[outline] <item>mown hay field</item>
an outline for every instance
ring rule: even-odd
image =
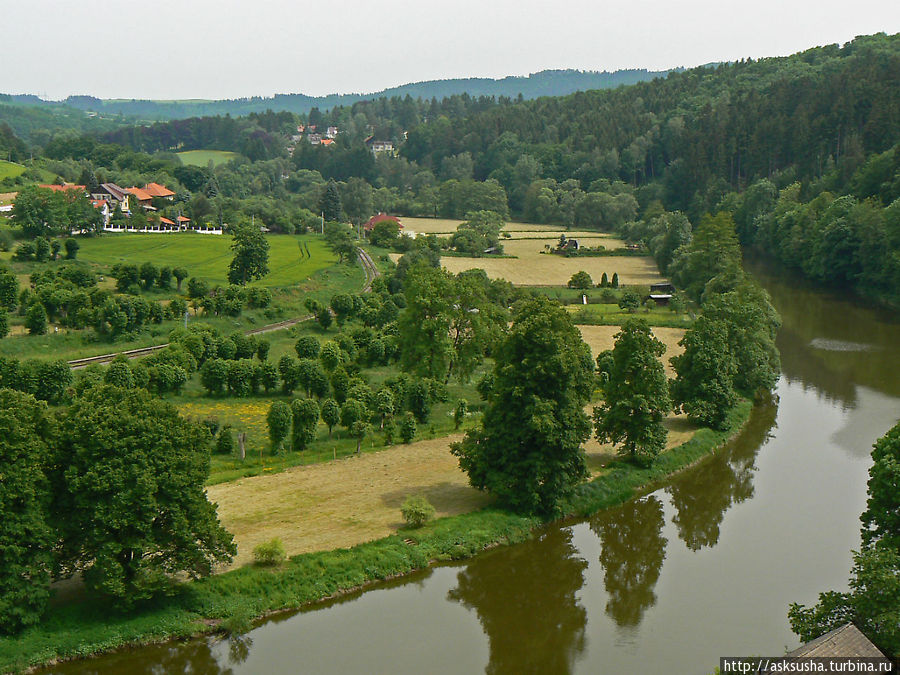
[[[435,507],[438,517],[454,515],[478,509],[486,505],[490,498],[468,485],[467,476],[460,471],[456,458],[449,453],[449,444],[463,437],[458,435],[396,446],[384,451],[291,469],[277,474],[259,476],[211,486],[206,490],[210,500],[218,505],[218,513],[223,524],[234,536],[239,550],[233,565],[242,565],[251,561],[254,546],[277,537],[282,540],[288,555],[347,547],[393,534],[403,523],[400,506],[408,495],[423,493]]]
[[[106,267],[119,263],[141,264],[148,261],[158,266],[183,267],[192,275],[215,284],[226,284],[228,266],[233,256],[231,249],[232,240],[230,236],[210,235],[191,233],[174,234],[126,234],[80,239],[81,247],[78,253],[78,259]],[[270,287],[290,286],[306,279],[319,270],[335,264],[337,259],[320,238],[311,236],[269,235],[269,274],[254,284]],[[301,257],[298,242],[309,248],[311,257]]]
[[[0,181],[9,178],[14,178],[20,175],[26,171],[26,167],[22,165],[4,160],[0,160]]]
[[[574,273],[583,270],[587,272],[597,284],[605,271],[610,279],[617,272],[620,285],[632,285],[647,286],[662,280],[653,259],[648,257],[611,256],[572,258],[539,253],[537,248],[517,258],[485,258],[441,257],[442,267],[455,274],[470,269],[483,269],[491,279],[505,279],[518,286],[565,286]],[[398,254],[391,254],[394,261],[400,258]]]
[[[618,326],[609,326],[579,325],[578,327],[583,339],[588,345],[594,358],[601,352],[614,348],[615,336],[622,329]],[[684,328],[654,327],[650,329],[654,336],[666,346],[666,350],[661,359],[664,365],[668,377],[674,377],[674,372],[668,362],[671,357],[682,354],[684,350],[678,343],[686,333]],[[636,315],[639,319],[641,315]]]

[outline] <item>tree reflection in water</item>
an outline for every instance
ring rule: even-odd
[[[546,531],[534,540],[504,549],[501,555],[484,555],[474,558],[459,572],[457,587],[448,593],[448,598],[476,611],[490,645],[490,661],[486,668],[487,673],[570,673],[577,657],[585,648],[586,612],[575,597],[583,585],[587,562],[578,556],[570,528],[554,528]]]
[[[681,476],[675,478],[672,484],[666,488],[676,512],[673,521],[677,528],[679,538],[693,551],[715,546],[718,542],[721,524],[728,509],[752,497],[754,493],[753,478],[757,453],[771,434],[775,426],[777,403],[773,398],[755,407],[747,424],[739,435],[721,452]]]
[[[635,627],[639,625],[646,610],[655,604],[656,598],[654,591],[665,557],[667,540],[662,536],[664,521],[663,507],[657,496],[652,496],[630,501],[619,507],[600,512],[590,519],[590,528],[599,536],[602,545],[600,561],[604,569],[604,582],[608,597],[606,612],[620,627]]]

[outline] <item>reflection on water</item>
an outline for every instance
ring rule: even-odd
[[[552,528],[543,532],[536,539],[505,550],[500,565],[495,554],[477,557],[459,571],[457,587],[448,592],[448,598],[476,612],[490,643],[490,659],[486,673],[570,673],[577,656],[583,651],[585,644],[586,611],[577,601],[576,594],[582,589],[587,562],[579,557],[569,529]]]
[[[694,470],[676,477],[666,489],[676,510],[673,521],[677,528],[679,538],[693,551],[718,544],[721,523],[727,509],[750,498],[754,495],[753,477],[757,452],[771,435],[775,426],[777,402],[772,398],[756,407],[748,424],[726,450],[704,462]]]
[[[458,566],[444,566],[315,609],[268,620],[243,640],[199,640],[140,649],[81,663],[61,664],[50,673],[200,673],[212,675],[256,673],[475,673],[675,673],[711,673],[720,654],[775,654],[797,643],[785,619],[789,601],[812,603],[822,588],[841,589],[850,572],[850,549],[858,546],[859,514],[864,507],[870,445],[900,417],[900,325],[895,320],[756,269],[785,322],[778,338],[783,371],[776,399],[756,407],[747,426],[728,447],[669,481],[655,492],[577,524],[546,528],[533,541],[489,552]]]
[[[604,570],[604,581],[608,599],[605,612],[621,627],[637,627],[640,623],[644,612],[656,603],[654,591],[665,558],[667,541],[662,535],[662,529],[665,521],[661,502],[654,495],[629,502],[617,508],[601,512],[590,519],[590,529],[599,536],[602,546],[600,561]]]

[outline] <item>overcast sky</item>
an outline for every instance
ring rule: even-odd
[[[900,32],[900,1],[896,0],[665,0],[453,0],[332,0],[328,2],[294,2],[287,0],[76,0],[0,0],[3,54],[0,64],[0,93],[32,93],[57,100],[71,94],[88,94],[104,98],[224,98],[281,93],[325,94],[375,91],[408,82],[459,77],[522,75],[546,69],[615,70],[625,68],[661,69],[753,57],[784,55],[820,44],[843,43],[860,34]]]

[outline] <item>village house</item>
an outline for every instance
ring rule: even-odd
[[[339,132],[338,127],[334,126],[328,126],[325,134],[325,138],[330,139],[335,139]]]
[[[90,195],[93,200],[108,202],[112,211],[118,205],[123,213],[130,214],[129,201],[129,193],[123,188],[113,183],[102,183],[94,193],[93,191]]]
[[[369,219],[364,225],[364,231],[367,233],[371,232],[378,223],[383,222],[391,222],[396,224],[401,231],[404,227],[398,218],[380,212],[379,214]]]
[[[376,157],[380,154],[384,153],[393,154],[394,150],[392,141],[387,140],[375,140],[373,135],[365,139],[365,143],[370,150]]]

